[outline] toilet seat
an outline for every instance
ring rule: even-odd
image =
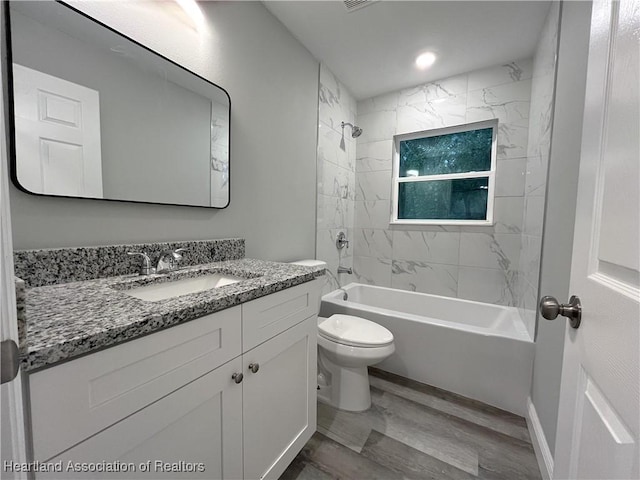
[[[321,337],[333,342],[349,346],[369,348],[390,345],[394,340],[393,335],[389,330],[382,326],[360,317],[349,315],[335,314],[330,317],[318,322],[318,332]]]

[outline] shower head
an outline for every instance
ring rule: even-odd
[[[359,127],[347,122],[342,122],[341,124],[343,131],[345,126],[350,126],[352,130],[352,138],[356,138],[360,136],[362,133],[362,128]]]

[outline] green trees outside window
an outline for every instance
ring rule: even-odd
[[[404,219],[414,223],[449,223],[489,223],[492,219],[493,189],[497,120],[396,137],[396,160],[394,180],[396,187],[394,191],[395,214],[393,220],[401,224]]]

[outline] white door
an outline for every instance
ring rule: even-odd
[[[16,147],[17,177],[21,186],[32,193],[99,198],[103,198],[100,131],[99,92],[88,88],[14,63],[13,68]]]
[[[640,321],[640,218],[640,119],[639,71],[640,35],[640,2],[636,0],[605,1],[593,3],[584,123],[570,288],[582,300],[582,323],[578,329],[567,327],[564,355],[554,471],[554,479],[639,479],[640,395],[639,391]]]
[[[4,109],[3,95],[0,90],[0,341],[11,340],[18,343],[16,306],[14,284],[13,254],[9,203],[7,162],[7,152],[5,140]],[[19,374],[15,379],[0,386],[0,426],[1,432],[0,457],[0,477],[4,479],[19,479],[26,478],[26,474],[15,472],[10,468],[5,468],[7,462],[13,462],[22,463],[26,461],[26,450],[23,414],[22,389],[21,378]],[[2,25],[0,25],[0,36],[4,34]]]

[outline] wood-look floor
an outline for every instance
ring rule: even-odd
[[[368,411],[360,413],[340,411],[321,403],[318,404],[318,430],[284,473],[280,480],[373,479],[470,479],[513,480],[541,479],[531,441],[523,418],[473,400],[376,369],[370,369],[372,405]]]

